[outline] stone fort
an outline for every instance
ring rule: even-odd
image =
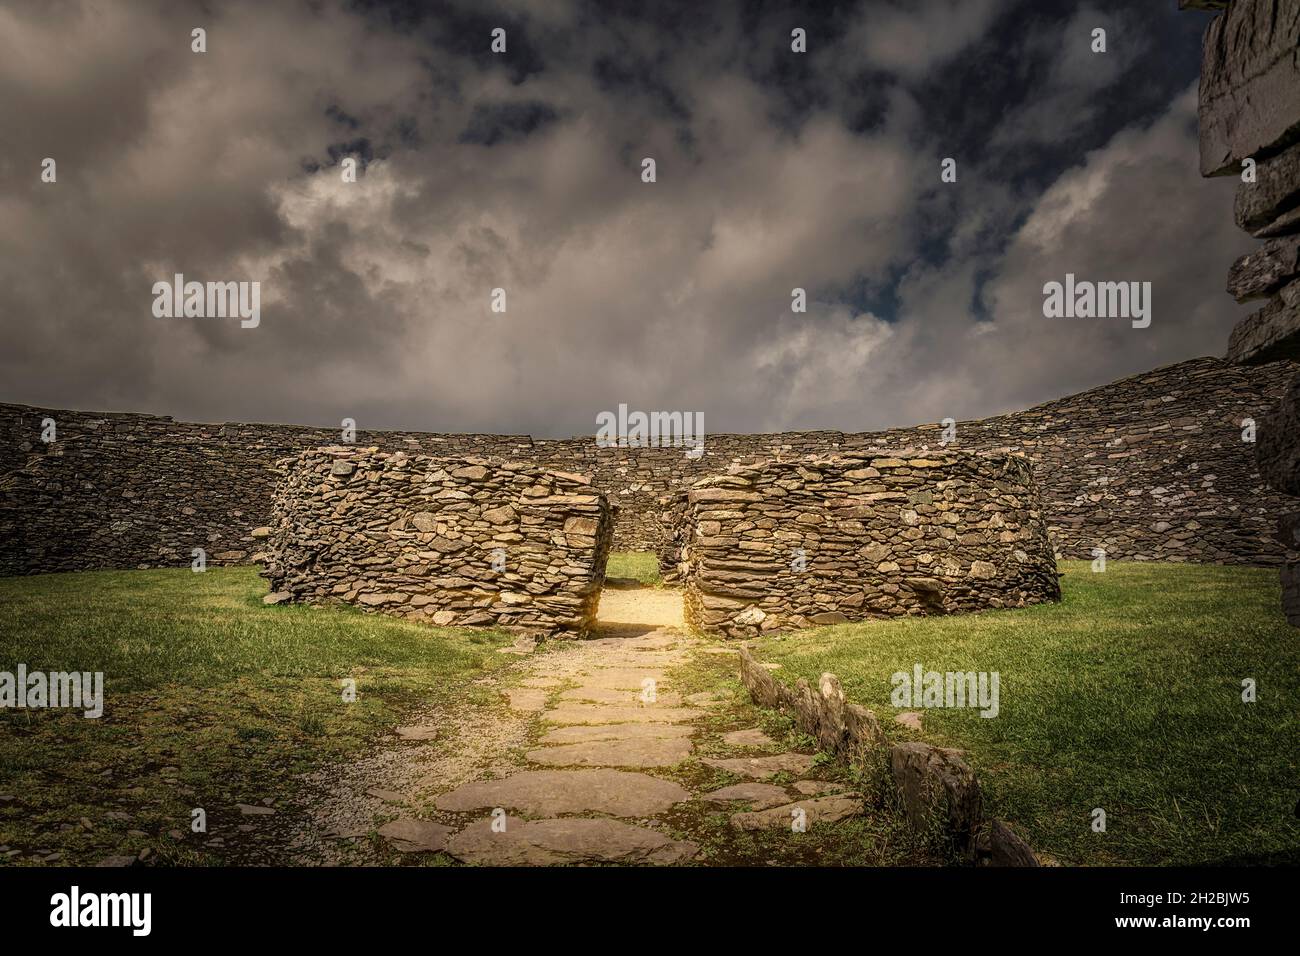
[[[957,424],[955,439],[942,450],[1023,455],[1032,465],[1051,548],[1062,558],[1088,558],[1101,547],[1111,559],[1278,565],[1287,559],[1276,528],[1288,499],[1259,477],[1250,425],[1277,404],[1298,366],[1286,360],[1248,366],[1205,357],[1171,365],[1018,412]],[[185,567],[198,547],[214,565],[248,563],[260,554],[287,457],[340,442],[339,430],[278,424],[199,424],[142,414],[72,411],[3,404],[0,413],[0,575],[107,568]],[[857,456],[910,449],[941,450],[940,425],[920,425],[877,432],[816,431],[706,436],[704,455],[694,461],[677,448],[600,447],[592,437],[545,441],[520,435],[438,434],[402,431],[359,431],[356,446],[434,458],[480,457],[523,462],[544,470],[585,476],[613,504],[613,549],[661,551],[671,522],[666,521],[674,496],[699,479],[729,474],[767,462],[790,462],[809,456]],[[56,441],[42,441],[42,421],[48,417],[56,423]]]

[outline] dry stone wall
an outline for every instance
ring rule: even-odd
[[[606,497],[581,476],[546,471],[528,463],[481,457],[443,458],[340,446],[305,452],[287,465],[275,493],[263,573],[272,588],[267,602],[343,602],[443,626],[493,626],[559,636],[585,636],[594,625],[612,534],[612,516]]]
[[[1242,441],[1244,419],[1262,419],[1281,397],[1297,366],[1289,360],[1244,367],[1205,357],[1172,365],[1012,414],[957,423],[953,450],[1023,453],[1034,462],[1053,543],[1063,557],[1087,558],[1099,546],[1115,559],[1280,564],[1285,553],[1274,532],[1289,499],[1263,481],[1251,446]],[[268,524],[278,459],[339,441],[339,430],[288,425],[187,423],[149,415],[79,412],[0,404],[0,574],[124,567],[188,566],[197,547],[215,564],[247,563],[260,547],[252,531]],[[823,431],[706,436],[704,458],[693,462],[678,448],[599,448],[593,439],[535,440],[526,436],[360,431],[356,444],[437,457],[480,455],[527,461],[544,468],[588,475],[616,508],[615,547],[621,550],[656,550],[665,543],[663,519],[677,493],[695,480],[768,459],[940,446],[937,424],[870,433]],[[55,420],[57,440],[41,442],[43,419]]]
[[[681,559],[687,622],[701,629],[743,638],[767,631],[882,617],[1019,607],[1060,598],[1057,570],[1030,462],[1020,457],[950,452],[911,452],[894,457],[885,454],[767,462],[696,482],[689,492],[686,513],[687,533]]]
[[[1300,4],[1293,0],[1181,0],[1181,7],[1219,11],[1204,34],[1199,99],[1200,157],[1202,175],[1239,175],[1235,208],[1236,224],[1264,243],[1230,267],[1227,289],[1240,302],[1262,300],[1262,306],[1231,330],[1227,359],[1245,366],[1300,358]],[[1273,411],[1261,420],[1258,447],[1260,470],[1270,485],[1293,496],[1300,488],[1300,386],[1298,377]],[[1292,624],[1300,627],[1300,553],[1293,532],[1300,506],[1291,499],[1276,513],[1276,539],[1287,557],[1282,576],[1284,610]]]
[[[338,442],[340,431],[291,425],[231,423],[217,424],[178,422],[168,417],[121,413],[96,413],[0,404],[0,575],[111,568],[190,566],[194,549],[202,549],[209,565],[248,564],[262,545],[253,532],[269,523],[273,491],[281,475],[276,462],[301,451]],[[528,436],[464,435],[358,431],[358,447],[378,445],[388,450],[445,456],[486,455],[529,458]],[[42,423],[49,418],[55,423],[54,442],[42,442]]]

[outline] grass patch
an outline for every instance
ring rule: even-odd
[[[93,572],[0,578],[0,669],[103,671],[105,684],[105,716],[96,720],[63,710],[0,710],[0,799],[0,863],[35,863],[56,852],[60,863],[92,862],[106,854],[135,853],[147,846],[165,862],[217,861],[230,850],[227,838],[213,846],[190,832],[191,808],[203,807],[208,813],[209,837],[269,817],[241,818],[233,805],[273,798],[279,808],[291,797],[299,774],[368,749],[413,709],[431,707],[464,692],[465,681],[508,662],[494,650],[510,641],[503,633],[435,628],[345,607],[263,606],[266,585],[251,568],[213,568],[200,575],[184,570]],[[342,701],[342,680],[356,680],[357,702]]]
[[[657,557],[653,552],[610,552],[607,565],[607,577],[634,579],[647,586],[659,586],[661,582]]]
[[[912,736],[890,719],[903,708],[891,706],[892,674],[921,663],[926,670],[1000,672],[1000,714],[988,720],[974,710],[925,709],[923,740],[966,749],[979,774],[989,813],[1022,825],[1035,849],[1081,864],[1198,864],[1214,862],[1300,861],[1296,756],[1300,749],[1300,642],[1280,614],[1277,572],[1269,569],[1109,562],[1105,573],[1093,574],[1087,561],[1066,561],[1062,603],[1019,610],[940,618],[915,618],[825,627],[759,641],[758,656],[783,665],[774,675],[787,681],[831,671],[839,676],[849,697],[878,712],[897,741]],[[1107,831],[1095,834],[1090,826],[1094,807],[1107,811]],[[1258,702],[1242,702],[1242,680],[1257,682]]]

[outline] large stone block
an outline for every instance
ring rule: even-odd
[[[1259,237],[1283,234],[1300,230],[1300,218],[1296,215],[1300,210],[1300,143],[1274,156],[1257,160],[1255,182],[1243,182],[1238,186],[1235,197],[1234,216],[1239,227]]]
[[[1201,172],[1206,176],[1239,172],[1241,159],[1261,156],[1300,140],[1300,5],[1293,0],[1237,0],[1211,22],[1204,36],[1199,104]]]
[[[937,820],[960,852],[973,855],[982,817],[982,799],[978,782],[973,771],[957,752],[918,742],[893,745],[890,752],[891,771],[900,792],[905,813],[913,826],[921,830]]]
[[[998,819],[993,819],[989,824],[987,830],[989,849],[989,865],[997,867],[1039,867],[1040,863],[1027,842],[1007,824]]]
[[[1293,282],[1274,295],[1264,307],[1242,320],[1234,327],[1230,336],[1226,360],[1240,364],[1261,364],[1286,359],[1300,359],[1300,282]]]
[[[1300,557],[1300,510],[1283,516],[1279,521],[1278,537],[1282,545],[1296,557]],[[1296,503],[1299,508],[1300,503]]]
[[[1300,376],[1296,376],[1278,404],[1258,425],[1256,445],[1256,456],[1261,476],[1273,487],[1293,496],[1300,496]]]
[[[1227,290],[1239,303],[1269,296],[1300,275],[1300,234],[1268,240],[1259,249],[1238,259],[1230,269]]]

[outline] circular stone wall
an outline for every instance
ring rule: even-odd
[[[585,636],[594,626],[613,529],[612,513],[606,498],[582,476],[544,470],[528,463],[481,457],[435,458],[344,446],[309,451],[288,462],[275,494],[263,574],[271,581],[271,601],[344,602],[437,625],[499,627],[559,636]]]
[[[1016,456],[945,452],[904,453],[768,461],[694,483],[681,520],[687,524],[679,569],[685,584],[686,621],[696,628],[743,638],[762,631],[894,616],[960,612],[1021,606],[1060,599],[1055,561],[1029,460]]]

